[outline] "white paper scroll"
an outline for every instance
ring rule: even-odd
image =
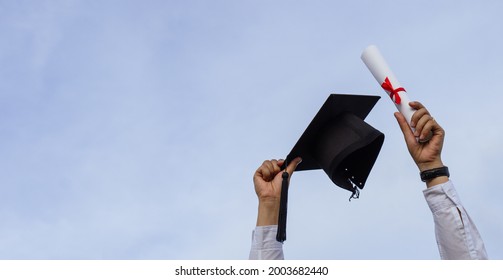
[[[410,126],[412,116],[415,110],[408,105],[411,100],[409,98],[405,90],[400,84],[376,46],[370,45],[362,52],[361,58],[382,88],[386,91],[397,108],[405,117]]]
[[[409,104],[410,100],[405,89],[400,84],[376,46],[370,45],[362,52],[361,58],[377,81],[389,96],[397,108],[404,116],[410,126],[412,116],[416,110],[410,107]],[[429,134],[424,140],[418,140],[421,144],[429,141],[433,134],[431,130]],[[411,131],[415,131],[413,127]]]

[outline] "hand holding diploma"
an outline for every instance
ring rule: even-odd
[[[397,108],[404,117],[413,131],[415,131],[415,125],[411,123],[413,114],[416,112],[416,109],[410,106],[410,100],[406,92],[405,88],[403,88],[391,70],[376,46],[372,45],[366,48],[362,53],[361,58],[382,88],[386,91]],[[419,137],[418,142],[426,142],[430,140],[432,136],[431,130],[427,136],[423,138]]]
[[[441,154],[444,142],[445,132],[443,129],[430,114],[428,110],[419,102],[410,102],[411,108],[416,111],[411,118],[411,122],[416,131],[412,132],[403,114],[399,112],[394,113],[403,134],[406,144],[411,156],[416,164],[420,172],[437,168],[443,167],[444,165],[441,158]],[[444,176],[445,177],[439,177],[427,182],[427,186],[429,187],[446,182],[449,178]],[[425,139],[430,132],[431,136],[429,142],[424,142],[420,139]],[[420,141],[418,144],[417,137]]]

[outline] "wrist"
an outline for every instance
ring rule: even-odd
[[[279,201],[273,201],[270,200],[266,201],[259,201],[257,223],[256,225],[258,226],[277,225],[278,221],[279,211]]]
[[[443,184],[449,181],[449,177],[445,176],[442,176],[435,178],[431,180],[426,181],[426,185],[428,189],[429,188],[438,185]]]
[[[449,179],[450,173],[449,175],[449,170],[447,166],[441,166],[443,167],[434,168],[425,170],[421,172],[420,173],[421,180],[426,183],[427,187],[428,188],[441,184],[446,183]]]
[[[443,162],[439,159],[434,161],[429,162],[417,163],[417,165],[419,169],[420,172],[437,168],[440,168],[444,166]]]

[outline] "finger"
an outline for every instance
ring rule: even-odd
[[[445,132],[441,126],[437,123],[435,119],[432,119],[430,122],[429,121],[425,127],[425,131],[427,129],[432,131],[434,136],[439,136],[443,139],[445,135]]]
[[[411,101],[413,102],[409,102],[409,107],[410,105],[413,109],[418,110],[422,108],[426,108],[425,107],[421,102],[415,101]]]
[[[417,101],[408,102],[410,107],[417,111],[423,109],[423,107],[426,111],[426,107],[421,103]],[[414,127],[417,122],[415,122],[414,118],[411,118],[411,126]],[[417,119],[419,119],[419,114],[418,117]]]
[[[271,159],[272,168],[272,172],[274,175],[274,176],[281,171],[281,168],[278,160],[273,159],[272,161]]]
[[[256,175],[263,179],[263,180],[268,182],[272,180],[275,177],[271,174],[273,174],[273,169],[271,161],[267,160],[263,162],[263,163],[259,168],[256,173]]]
[[[408,146],[416,144],[416,139],[404,116],[399,112],[395,112],[395,117],[404,136],[407,146]]]
[[[415,128],[415,136],[417,137],[424,133],[429,133],[425,128],[424,130],[425,125],[433,119],[429,114],[422,114],[422,116],[417,121]],[[416,111],[419,112],[421,111]],[[422,108],[421,110],[423,110]]]
[[[290,176],[290,178],[293,174],[293,173],[297,167],[302,161],[303,160],[299,157],[297,157],[289,163],[286,169],[286,170]]]
[[[429,115],[429,113],[426,108],[419,108],[421,109],[416,109],[416,113],[415,111],[411,118],[411,127],[415,128],[417,131],[417,127],[420,121],[423,116],[428,115]],[[424,123],[423,124],[424,126]]]
[[[419,135],[419,142],[426,142],[430,140],[433,135],[432,130],[434,129],[435,125],[435,120],[432,118],[430,118],[424,125]]]

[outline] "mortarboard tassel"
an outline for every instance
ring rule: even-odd
[[[288,181],[289,176],[288,172],[284,171],[282,175],[283,180],[282,181],[282,185],[280,197],[280,206],[278,220],[278,228],[276,238],[277,241],[283,243],[286,239],[286,232],[287,210],[288,190],[289,186]],[[286,161],[285,164],[286,166]]]
[[[360,189],[364,188],[364,184],[358,180],[350,173],[350,169],[348,168],[344,168],[346,179],[347,177],[348,187],[347,185],[346,189],[352,192],[352,194],[349,199],[350,202],[352,198],[358,199],[360,194],[359,188]]]
[[[352,191],[352,195],[350,196],[349,201],[354,198],[357,199],[359,198],[360,192],[356,186],[354,186]]]

